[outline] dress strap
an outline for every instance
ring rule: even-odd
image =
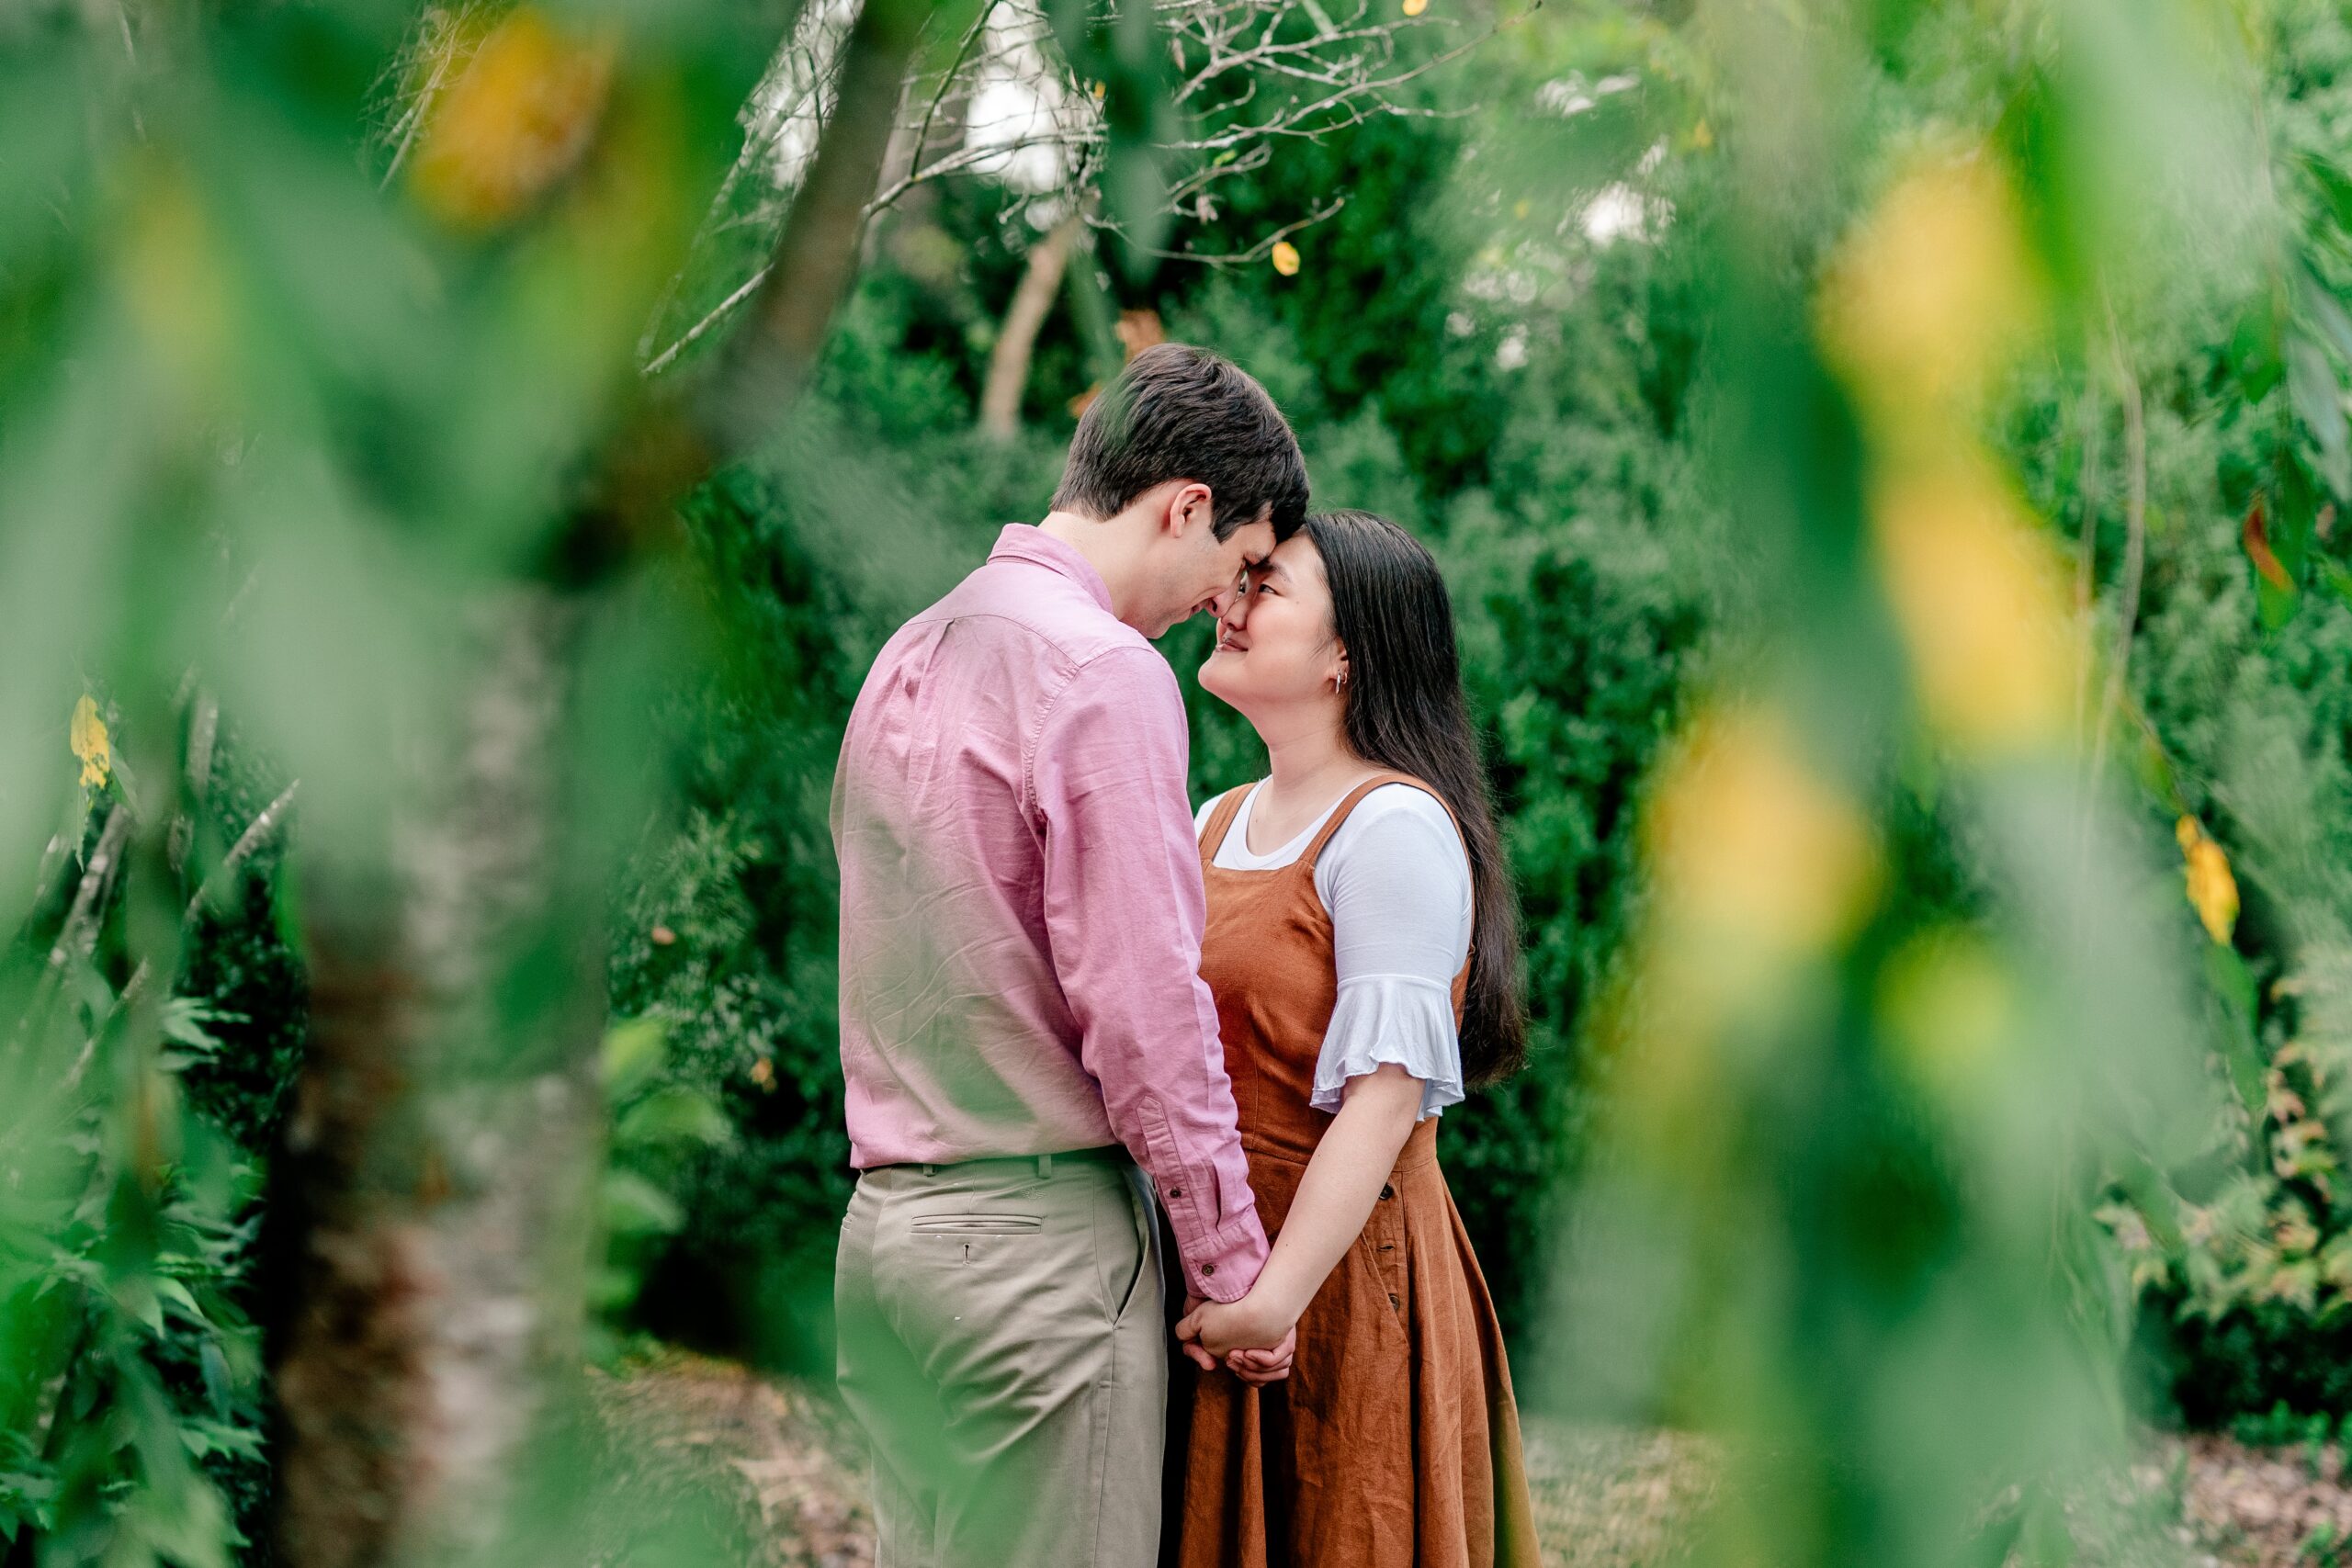
[[[1373,776],[1351,790],[1334,809],[1315,838],[1298,858],[1298,864],[1312,868],[1325,846],[1343,824],[1357,805],[1373,791],[1389,784],[1399,784],[1419,789],[1430,795],[1453,817],[1452,808],[1435,790],[1419,779],[1401,772],[1386,771]]]
[[[1204,857],[1213,860],[1254,784],[1246,784],[1234,787],[1224,794],[1212,810],[1200,836],[1200,847]]]

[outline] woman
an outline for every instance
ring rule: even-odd
[[[1200,675],[1203,687],[1249,716],[1270,751],[1269,778],[1211,801],[1198,818],[1208,904],[1203,972],[1216,997],[1254,1190],[1273,1247],[1261,1276],[1240,1302],[1197,1306],[1176,1332],[1229,1364],[1196,1374],[1176,1548],[1182,1568],[1290,1564],[1356,1568],[1534,1568],[1537,1552],[1509,1375],[1491,1302],[1434,1154],[1439,1114],[1472,1084],[1509,1073],[1523,1057],[1514,910],[1460,680],[1449,600],[1433,559],[1401,527],[1365,513],[1315,516],[1251,575]],[[1288,1381],[1256,1385],[1250,1346],[1273,1345],[1295,1326],[1295,1359]]]

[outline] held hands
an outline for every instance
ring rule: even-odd
[[[1187,1356],[1204,1370],[1213,1370],[1220,1360],[1244,1382],[1261,1386],[1288,1378],[1295,1348],[1295,1313],[1282,1310],[1262,1292],[1254,1290],[1238,1302],[1224,1304],[1188,1295],[1185,1314],[1173,1331]]]

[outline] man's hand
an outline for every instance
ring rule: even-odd
[[[1186,1328],[1193,1323],[1194,1316],[1205,1303],[1205,1298],[1188,1294],[1185,1301],[1184,1314],[1175,1329],[1176,1337],[1185,1356],[1203,1371],[1215,1370],[1218,1359],[1198,1342],[1197,1332],[1188,1333]]]
[[[1295,1321],[1276,1325],[1275,1315],[1264,1301],[1218,1303],[1188,1294],[1183,1316],[1174,1332],[1186,1356],[1204,1371],[1212,1370],[1221,1362],[1245,1382],[1261,1387],[1289,1377],[1295,1353]],[[1238,1341],[1241,1335],[1255,1336],[1264,1343],[1245,1344]]]
[[[1193,1305],[1176,1329],[1180,1339],[1196,1340],[1211,1354],[1221,1358],[1237,1349],[1272,1349],[1292,1337],[1298,1313],[1275,1300],[1270,1292],[1255,1287],[1241,1299],[1230,1303],[1206,1302]]]

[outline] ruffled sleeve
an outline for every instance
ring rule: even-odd
[[[1349,1079],[1394,1063],[1422,1082],[1423,1120],[1464,1099],[1460,1043],[1453,1011],[1452,985],[1467,956],[1471,922],[1471,884],[1467,857],[1449,816],[1434,798],[1412,785],[1389,785],[1367,795],[1327,845],[1314,873],[1317,889],[1332,919],[1339,993],[1319,1055],[1310,1104],[1336,1114]]]

